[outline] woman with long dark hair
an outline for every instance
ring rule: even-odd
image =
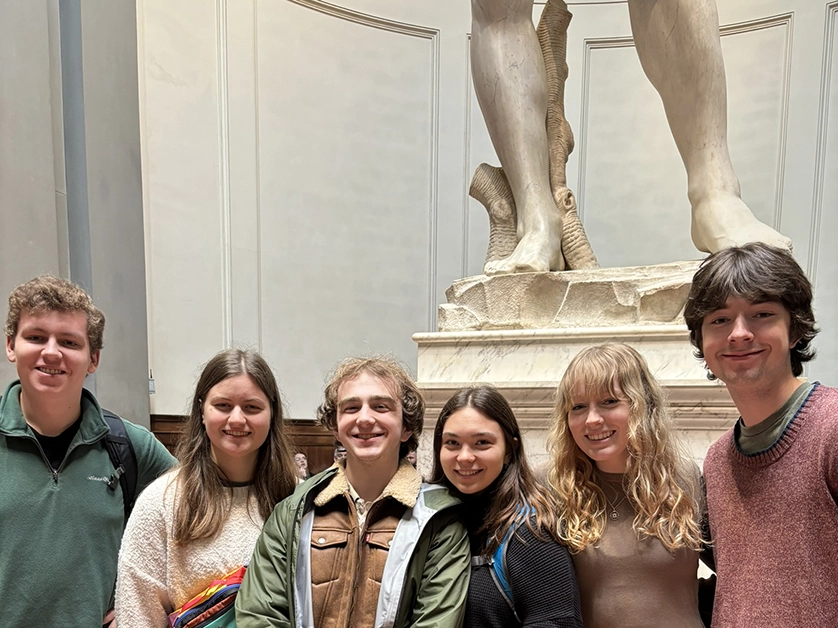
[[[179,466],[150,485],[139,498],[126,527],[120,553],[116,594],[116,620],[121,628],[165,628],[168,615],[208,587],[215,580],[248,562],[263,525],[277,503],[294,490],[297,476],[282,419],[282,404],[274,374],[261,356],[255,352],[230,349],[215,355],[204,367],[197,384],[178,450]]]
[[[443,407],[434,431],[434,466],[431,481],[445,485],[465,503],[461,511],[469,533],[474,559],[466,609],[465,628],[482,628],[538,625],[575,628],[582,625],[578,590],[568,550],[559,542],[555,500],[536,483],[525,456],[519,427],[508,401],[493,387],[479,386],[458,390]]]
[[[663,390],[651,373],[644,358],[629,345],[610,343],[583,349],[570,363],[558,387],[550,444],[554,460],[549,480],[560,504],[561,537],[572,552],[580,589],[585,628],[668,626],[703,628],[699,608],[698,553],[705,548],[702,527],[703,499],[698,468],[683,447],[668,414]]]

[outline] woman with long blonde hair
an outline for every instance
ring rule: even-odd
[[[667,626],[702,628],[703,622],[699,609],[697,568],[700,552],[705,548],[702,524],[704,507],[698,467],[685,451],[667,413],[664,393],[639,352],[624,344],[610,343],[586,348],[572,360],[558,387],[549,444],[554,462],[548,479],[559,501],[560,536],[573,555],[580,591],[584,626],[593,628]]]

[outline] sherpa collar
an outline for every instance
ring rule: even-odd
[[[402,459],[396,472],[376,502],[387,497],[391,497],[410,509],[415,505],[421,485],[421,476],[408,460]],[[321,507],[336,497],[349,494],[349,483],[345,473],[345,461],[340,461],[336,464],[337,472],[325,488],[316,497],[314,501],[316,506]]]

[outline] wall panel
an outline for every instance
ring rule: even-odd
[[[225,94],[220,89],[223,53],[219,9],[223,3],[192,2],[180,3],[147,0],[141,4],[140,58],[144,195],[146,210],[146,249],[148,261],[148,292],[151,339],[150,364],[155,377],[157,393],[152,398],[152,413],[178,413],[184,411],[200,365],[229,340],[229,231],[225,224],[229,199],[222,181],[229,178],[222,169],[229,157],[221,142],[227,121],[223,114]]]
[[[815,343],[820,350],[818,358],[809,366],[809,376],[833,385],[838,385],[838,274],[838,249],[834,242],[838,229],[838,155],[838,57],[838,2],[830,2],[826,8],[825,30],[821,87],[821,113],[819,117],[818,149],[817,154],[818,159],[815,180],[815,219],[813,223],[813,245],[816,312],[822,331]]]
[[[302,392],[312,380],[322,379],[322,367],[348,354],[385,350],[408,355],[413,343],[404,328],[426,329],[435,313],[433,232],[436,218],[435,178],[436,72],[436,32],[348,15],[331,15],[289,3],[259,3],[259,137],[261,229],[262,347],[277,367],[295,417],[317,406],[319,391]]]
[[[0,7],[0,268],[0,299],[5,320],[7,294],[17,285],[43,272],[59,273],[62,254],[66,254],[66,245],[59,250],[59,225],[57,209],[64,207],[63,217],[66,225],[66,205],[62,204],[64,186],[56,178],[63,175],[62,146],[54,144],[61,136],[60,102],[54,107],[51,91],[56,84],[60,87],[59,43],[57,36],[57,2],[37,3],[3,3]],[[15,369],[4,357],[0,362],[0,375],[4,384],[17,375]],[[57,133],[53,133],[53,121],[57,122]],[[57,66],[57,78],[52,75]]]

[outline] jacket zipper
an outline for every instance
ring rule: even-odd
[[[69,446],[57,470],[53,468],[51,463],[48,459],[40,443],[36,437],[27,435],[23,435],[24,437],[32,440],[36,445],[46,465],[52,476],[54,484],[57,484],[59,474],[64,468],[70,453],[81,444],[92,444],[101,439],[97,439],[88,443],[80,442]]]
[[[44,461],[52,476],[54,484],[58,484],[58,474],[63,466],[63,461],[57,470],[53,468],[51,463],[46,456],[40,442],[34,437],[28,437],[34,441],[38,448],[43,460]]]
[[[357,597],[357,592],[358,576],[360,571],[361,563],[362,542],[366,532],[370,514],[372,508],[366,512],[363,527],[358,526],[358,536],[356,544],[356,562],[351,591],[352,591],[351,603],[347,620],[352,618]],[[355,510],[354,500],[350,500],[350,509]],[[352,513],[357,521],[357,511]]]

